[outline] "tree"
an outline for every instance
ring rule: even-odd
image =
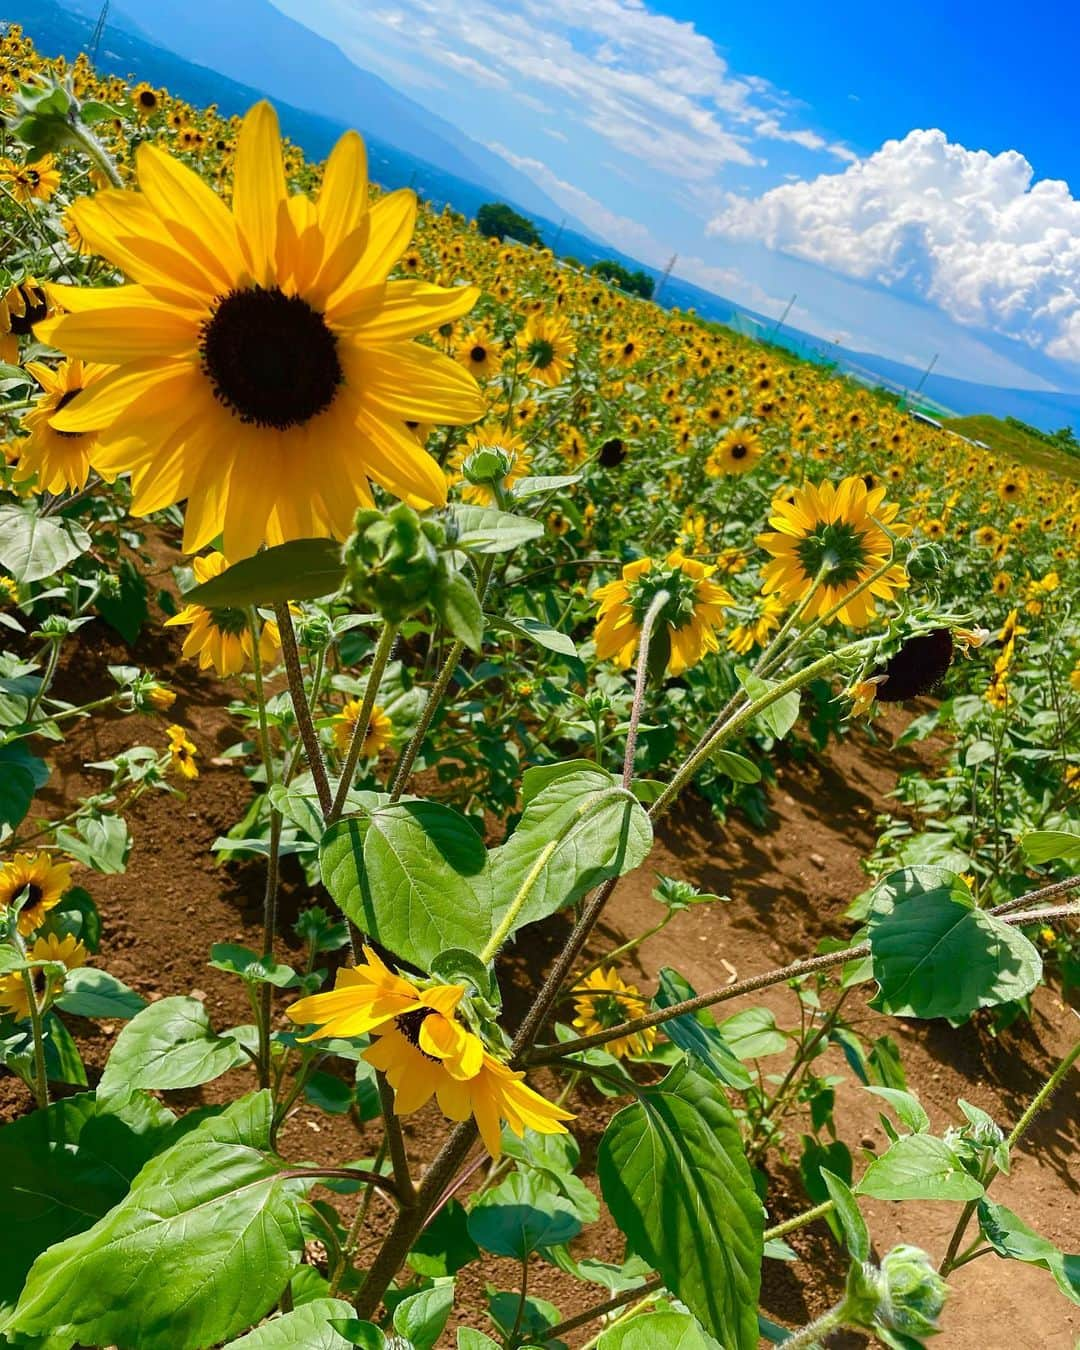
[[[644,299],[651,299],[655,284],[654,279],[641,269],[632,271],[617,261],[605,259],[592,264],[590,271],[631,294],[635,294]]]
[[[480,233],[488,237],[503,239],[508,236],[531,246],[542,247],[542,240],[533,222],[504,203],[484,203],[477,212],[477,225]]]

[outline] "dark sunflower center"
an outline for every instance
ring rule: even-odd
[[[48,310],[47,303],[42,293],[35,289],[22,292],[26,310],[21,314],[12,313],[10,317],[10,333],[19,336],[29,336],[34,325],[47,317]]]
[[[838,521],[830,523],[818,522],[812,532],[801,540],[796,549],[805,575],[813,578],[823,571],[823,583],[831,586],[844,585],[856,580],[866,560],[862,537],[848,521]]]
[[[40,904],[44,898],[44,892],[41,886],[37,882],[30,881],[25,886],[22,893],[25,897],[23,909],[31,909]]]
[[[322,315],[299,296],[287,296],[280,289],[257,286],[230,292],[219,301],[211,318],[203,325],[201,345],[202,366],[219,401],[243,422],[285,430],[305,423],[329,408],[344,378],[335,338]]]
[[[142,107],[147,108],[153,108],[157,101],[155,95],[149,91],[142,91],[139,96],[139,102]]]
[[[487,357],[487,349],[481,345],[476,345],[471,348],[470,356],[472,361],[478,364],[483,363]]]
[[[731,458],[735,460],[740,460],[746,457],[748,453],[748,447],[742,443],[736,443],[730,447]]]
[[[626,456],[625,446],[620,437],[608,439],[601,447],[598,458],[600,466],[613,468],[622,463]]]
[[[428,1055],[420,1048],[419,1041],[421,1028],[427,1017],[431,1015],[431,1008],[421,1008],[400,1015],[394,1019],[398,1030],[420,1053],[433,1062],[439,1062],[432,1056]]]
[[[55,412],[57,413],[69,404],[82,390],[77,388],[65,390],[58,400],[56,405]],[[62,431],[52,428],[56,435],[60,436],[66,439],[78,439],[83,433],[78,432]]]
[[[530,342],[527,349],[527,353],[534,365],[542,369],[550,365],[554,359],[555,353],[553,345],[549,340],[538,338]]]
[[[953,656],[953,643],[951,631],[943,627],[930,633],[910,638],[885,665],[874,672],[874,676],[885,676],[884,682],[878,687],[877,696],[880,702],[903,702],[931,692],[941,684],[951,664]]]

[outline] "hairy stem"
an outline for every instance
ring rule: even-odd
[[[342,815],[367,735],[379,688],[399,626],[386,620],[372,659],[360,711],[355,724],[335,797],[326,824],[330,825]]]
[[[303,674],[291,615],[287,603],[277,603],[274,608],[280,634],[283,654],[295,716],[324,819],[328,817],[332,809],[332,798],[325,765],[304,684]]]

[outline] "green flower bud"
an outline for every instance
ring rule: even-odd
[[[948,552],[942,545],[928,541],[923,541],[910,551],[905,562],[905,568],[910,578],[915,581],[927,582],[945,574],[948,564]]]
[[[333,635],[333,630],[329,620],[323,613],[316,612],[308,614],[304,614],[296,624],[299,645],[312,650],[322,650],[328,647]]]
[[[481,486],[489,486],[502,483],[513,467],[513,458],[509,452],[496,445],[482,447],[472,452],[464,461],[462,468],[463,475],[470,484]]]
[[[918,1342],[940,1331],[938,1323],[948,1292],[947,1282],[938,1274],[930,1257],[921,1249],[908,1245],[899,1245],[885,1255],[879,1269],[867,1262],[854,1262],[849,1272],[845,1296],[839,1316],[845,1325],[858,1326],[877,1333],[887,1345],[896,1345],[911,1340]]]
[[[438,532],[426,530],[417,512],[402,502],[386,512],[370,509],[357,511],[354,533],[345,545],[344,554],[348,582],[354,602],[361,608],[378,611],[388,622],[398,623],[425,607],[446,569],[431,535]]]

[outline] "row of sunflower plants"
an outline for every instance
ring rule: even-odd
[[[962,1102],[956,1128],[935,1136],[886,1036],[865,1047],[843,1012],[872,983],[882,1013],[955,1020],[1028,998],[1044,975],[1030,932],[1068,922],[1076,834],[1052,813],[1034,820],[1002,893],[968,884],[954,858],[902,859],[866,896],[852,940],[702,994],[666,967],[651,1001],[617,975],[619,959],[651,933],[595,956],[599,922],[621,877],[648,862],[656,825],[691,786],[761,811],[767,766],[803,725],[818,744],[843,730],[840,710],[913,699],[938,685],[965,651],[964,681],[991,646],[947,546],[996,566],[1030,534],[1072,566],[1067,530],[1016,519],[1013,495],[1053,489],[1004,480],[994,541],[976,540],[982,497],[959,462],[913,493],[907,520],[886,490],[916,472],[922,451],[895,410],[680,316],[665,316],[540,257],[493,248],[446,214],[418,213],[411,193],[370,194],[362,140],[346,134],[320,173],[283,144],[265,103],[235,126],[77,66],[68,82],[20,87],[14,168],[28,185],[7,308],[6,416],[19,418],[1,563],[10,577],[8,623],[39,650],[5,675],[4,1056],[34,1092],[38,1109],[0,1131],[10,1208],[0,1328],[11,1343],[167,1347],[446,1344],[460,1274],[476,1263],[490,1280],[485,1327],[456,1326],[464,1350],[558,1344],[587,1333],[599,1347],[812,1345],[843,1325],[908,1348],[935,1332],[953,1270],[987,1255],[1036,1262],[1075,1300],[1068,1259],[988,1192],[1078,1053],[1069,1054],[1010,1130]],[[42,747],[83,716],[171,706],[168,685],[138,666],[114,666],[108,692],[74,707],[54,696],[62,649],[113,589],[149,595],[136,516],[178,532],[194,566],[179,606],[161,596],[190,658],[242,682],[236,704],[253,805],[220,850],[266,858],[263,950],[214,943],[209,960],[248,990],[252,1023],[215,1031],[200,1001],[181,993],[148,1005],[90,962],[101,935],[92,899],[71,882],[71,865],[119,870],[132,800],[197,778],[198,748],[183,726],[98,766],[109,786],[60,821],[25,824],[49,768]],[[763,1261],[792,1258],[784,1235],[825,1217],[851,1261],[843,1298],[806,1328],[780,1329],[759,1310]],[[888,1107],[889,1148],[862,1169],[833,1135],[831,1083],[813,1064],[833,1044]],[[304,1097],[337,1108],[381,1131],[375,1155],[318,1165],[279,1153],[281,1126]],[[875,1258],[858,1199],[953,1202],[957,1227],[938,1261],[912,1241]],[[519,1018],[504,1010],[505,956],[530,949],[528,927],[562,914],[568,934]],[[801,1153],[809,1208],[779,1220],[763,1162],[798,1108],[812,1119]],[[277,961],[279,864],[299,855],[319,896],[297,923],[305,969]],[[126,1020],[92,1092],[60,1013]],[[214,1082],[244,1064],[252,1087],[231,1104],[177,1116],[161,1095]],[[711,1008],[794,980],[801,1025],[786,1031],[755,1004],[718,1023]],[[575,1121],[586,1100],[610,1104],[597,1156],[598,1195],[582,1182]],[[400,1122],[432,1102],[447,1122],[437,1154],[421,1169]],[[720,902],[676,878],[657,879],[658,930],[689,905]],[[544,1262],[582,1286],[570,1316],[529,1291]],[[583,1256],[602,1207],[627,1243],[618,1265]],[[1052,795],[1071,788],[1067,710],[1056,734]],[[1017,619],[996,639],[994,679],[1012,679]],[[10,32],[3,42],[24,72],[33,52]]]

